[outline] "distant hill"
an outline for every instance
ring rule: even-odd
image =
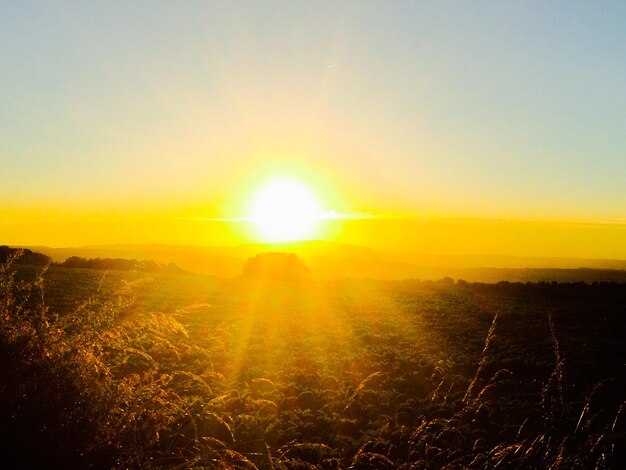
[[[46,254],[56,262],[63,262],[68,258],[74,256],[85,258],[117,258],[141,260],[150,260],[164,264],[174,263],[185,271],[227,277],[234,277],[240,274],[246,259],[257,253],[253,253],[248,256],[233,257],[216,254],[215,249],[202,247],[170,245],[106,245],[102,246],[90,246],[63,248],[54,248],[39,246],[30,248]]]
[[[626,270],[626,260],[594,258],[539,257],[525,257],[494,255],[431,255],[396,253],[386,254],[386,259],[407,262],[421,266],[444,267],[473,268],[479,267],[500,268],[533,268],[576,269],[580,268],[597,269],[611,269]]]
[[[206,247],[189,245],[127,244],[77,247],[69,248],[27,247],[51,257],[54,261],[61,262],[72,256],[87,258],[119,258],[141,260],[151,260],[163,264],[173,263],[187,271],[223,277],[236,277],[241,273],[248,259],[262,253],[279,251],[293,253],[303,260],[311,270],[313,278],[324,280],[347,278],[405,279],[439,279],[446,277],[478,282],[497,282],[501,281],[532,282],[536,281],[585,282],[601,281],[626,282],[626,260],[561,258],[531,258],[508,256],[457,256],[445,255],[441,256],[379,252],[368,248],[325,241],[308,241],[297,243],[288,243],[277,245],[251,244],[223,247]]]

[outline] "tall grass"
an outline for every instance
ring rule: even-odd
[[[201,425],[210,433],[225,425],[220,418],[194,409],[194,402],[178,394],[171,387],[176,375],[162,373],[152,356],[165,356],[175,348],[171,342],[186,334],[185,329],[171,317],[152,315],[129,318],[126,311],[132,302],[128,288],[115,299],[103,303],[94,297],[63,317],[51,315],[45,303],[44,269],[31,284],[16,281],[12,260],[0,267],[0,404],[0,444],[5,460],[18,462],[24,468],[77,468],[146,467],[206,459],[215,464],[223,455],[202,441]],[[149,348],[146,339],[155,344]],[[190,426],[197,431],[190,434]]]

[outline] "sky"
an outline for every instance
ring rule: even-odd
[[[226,244],[246,239],[224,222],[198,219],[237,218],[253,182],[274,171],[297,174],[319,188],[328,210],[372,216],[379,222],[352,220],[328,232],[341,241],[381,245],[397,243],[426,251],[515,253],[523,238],[524,254],[626,257],[626,6],[625,2],[366,2],[21,2],[1,1],[0,6],[0,236],[0,242],[61,246],[115,242]],[[511,232],[516,233],[494,247],[484,240]],[[476,223],[487,228],[470,236]],[[396,220],[406,220],[405,229],[396,229]]]

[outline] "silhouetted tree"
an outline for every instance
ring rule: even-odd
[[[251,258],[249,258],[242,272],[242,277],[246,279],[271,280],[276,281],[299,282],[310,280],[311,276],[310,270],[302,260],[293,253],[272,252],[270,253],[263,253]]]
[[[151,260],[133,260],[118,258],[114,259],[110,258],[97,258],[87,259],[76,256],[73,256],[66,259],[63,263],[59,263],[58,266],[72,268],[104,270],[134,271],[149,272],[185,273],[185,271],[173,263],[166,265],[161,264]]]
[[[0,248],[0,263],[4,263],[12,256],[21,253],[15,261],[18,264],[40,266],[44,266],[50,262],[50,257],[41,253],[35,252],[28,249],[12,248],[3,244]]]

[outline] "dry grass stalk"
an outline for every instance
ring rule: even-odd
[[[477,382],[487,362],[488,358],[487,353],[495,337],[495,331],[497,323],[498,317],[498,313],[496,313],[493,319],[487,335],[486,337],[479,364],[474,377],[469,386],[464,396],[463,400],[466,404],[472,395]]]
[[[555,359],[555,371],[556,382],[559,394],[559,401],[562,407],[565,405],[564,395],[565,383],[565,361],[561,354],[559,342],[556,334],[552,312],[550,312],[548,317],[551,337]]]

